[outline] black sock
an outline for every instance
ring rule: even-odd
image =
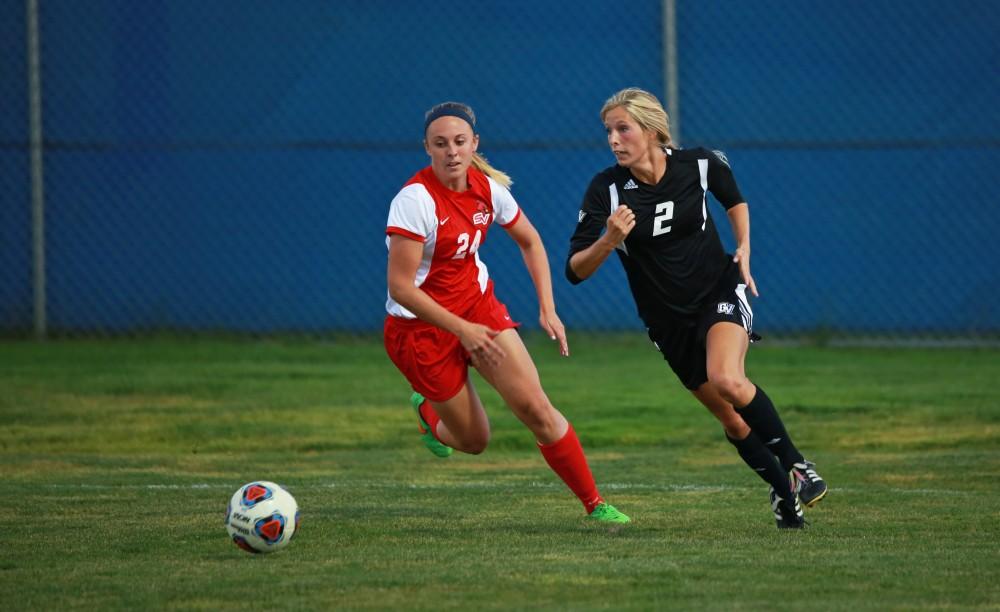
[[[783,499],[792,499],[791,485],[788,472],[781,467],[769,449],[765,447],[755,432],[751,431],[747,437],[741,440],[736,440],[726,434],[727,440],[736,448],[739,455],[744,461],[759,477],[772,486]]]
[[[779,415],[770,399],[761,388],[757,385],[755,395],[749,404],[741,408],[736,408],[736,411],[759,437],[764,444],[778,459],[785,470],[791,470],[794,463],[804,462],[804,458],[791,440]]]

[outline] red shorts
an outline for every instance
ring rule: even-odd
[[[384,344],[389,357],[410,383],[413,389],[431,401],[446,401],[457,395],[467,380],[470,357],[455,335],[438,327],[418,319],[408,319],[387,315],[384,326]],[[484,325],[499,331],[517,327],[519,323],[512,320],[505,305],[498,300],[490,289],[470,313],[463,316],[466,320]]]

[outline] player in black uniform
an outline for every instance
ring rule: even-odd
[[[799,501],[810,507],[826,495],[826,484],[792,442],[770,398],[745,376],[744,359],[750,342],[758,338],[752,331],[752,313],[747,292],[758,295],[750,270],[749,213],[726,158],[720,151],[672,149],[666,113],[655,95],[633,88],[620,91],[605,103],[601,114],[617,164],[598,173],[589,184],[571,243],[565,274],[574,285],[591,276],[613,251],[617,252],[648,335],[680,380],[721,422],[728,438],[746,464],[770,485],[771,506],[778,528],[801,528],[805,523]],[[706,205],[709,191],[725,208],[738,245],[733,256],[726,255]]]

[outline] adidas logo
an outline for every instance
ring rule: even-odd
[[[629,179],[627,183],[624,185],[623,190],[637,189],[638,187],[634,180],[633,179]]]

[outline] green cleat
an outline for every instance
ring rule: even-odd
[[[418,427],[421,433],[421,438],[425,446],[436,456],[440,458],[447,458],[453,454],[453,449],[436,439],[431,431],[429,426],[423,418],[419,411],[420,406],[426,399],[420,394],[415,392],[411,395],[410,402],[418,418]]]
[[[602,502],[596,506],[592,512],[588,515],[590,519],[601,522],[608,523],[626,524],[631,522],[629,517],[623,513],[619,511],[613,506],[605,502]]]

